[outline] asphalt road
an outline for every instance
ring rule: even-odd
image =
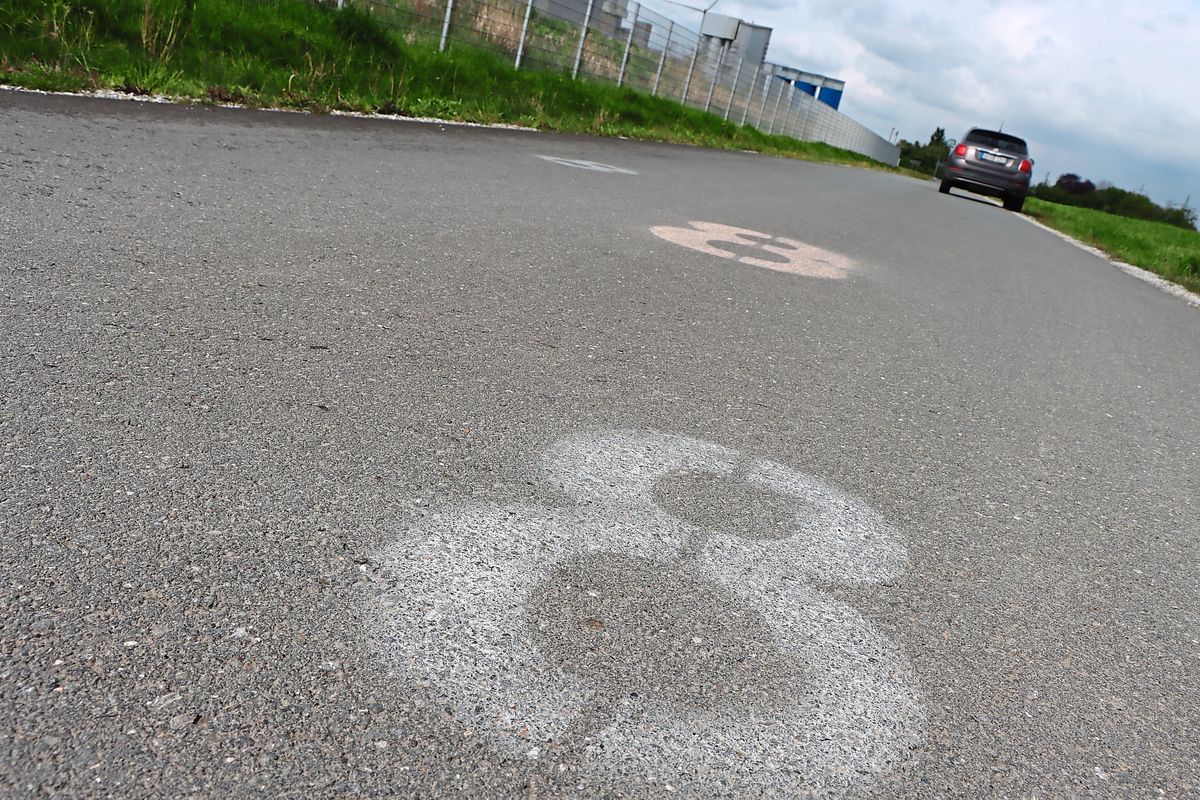
[[[540,797],[1194,797],[1200,794],[1200,312],[987,202],[903,177],[741,153],[512,131],[1,93],[0,98],[0,359],[2,379],[0,793],[5,796]],[[553,159],[593,161],[622,171],[585,169]]]

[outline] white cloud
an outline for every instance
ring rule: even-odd
[[[972,125],[999,125],[1028,139],[1037,158],[1036,177],[1073,172],[1131,189],[1144,188],[1157,202],[1179,202],[1191,193],[1193,206],[1200,205],[1200,5],[1194,0],[1144,0],[1134,3],[1111,0],[954,0],[935,4],[905,0],[846,0],[836,4],[811,0],[722,0],[716,10],[775,28],[768,57],[772,60],[847,80],[842,111],[883,135],[896,126],[905,138],[924,141],[937,126],[955,138]]]

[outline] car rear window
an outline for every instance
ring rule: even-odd
[[[1027,145],[1025,141],[1017,137],[1005,133],[985,130],[975,129],[966,134],[965,141],[976,144],[1002,149],[1022,155],[1028,155]]]

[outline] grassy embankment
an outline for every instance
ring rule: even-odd
[[[234,102],[245,105],[296,108],[320,112],[332,109],[434,117],[486,123],[504,122],[563,132],[587,133],[757,151],[836,163],[876,164],[864,156],[822,144],[769,135],[646,93],[599,83],[573,80],[563,73],[514,69],[510,60],[486,49],[457,44],[442,54],[424,37],[403,36],[383,25],[375,16],[350,7],[341,12],[295,0],[265,3],[237,0],[0,0],[0,83],[47,90],[75,91],[100,88],[159,94],[201,102]]]
[[[1050,203],[1030,197],[1024,207],[1025,213],[1049,226],[1100,249],[1120,260],[1149,270],[1194,292],[1200,293],[1200,233],[1162,223],[1126,218],[1099,211]]]

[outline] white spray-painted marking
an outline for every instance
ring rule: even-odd
[[[815,588],[810,581],[870,586],[900,573],[906,556],[897,532],[873,510],[815,478],[771,461],[740,459],[737,452],[709,442],[659,433],[616,431],[567,437],[548,449],[540,461],[550,483],[576,502],[571,508],[461,504],[406,533],[381,559],[391,587],[370,611],[380,652],[411,679],[448,703],[456,716],[515,757],[559,745],[604,690],[550,662],[538,649],[527,626],[529,594],[567,560],[580,556],[611,554],[678,566],[687,542],[700,543],[691,563],[697,575],[732,594],[762,618],[779,653],[805,666],[805,686],[786,687],[780,707],[767,709],[716,705],[660,711],[626,701],[617,704],[589,735],[583,757],[593,776],[611,787],[630,780],[692,785],[693,793],[712,793],[717,785],[747,795],[835,797],[899,762],[924,725],[908,661],[858,612]],[[795,499],[792,535],[766,541],[708,532],[661,509],[652,493],[657,482],[672,475],[701,471]]]
[[[633,175],[638,175],[636,171],[592,161],[580,159],[574,159],[545,155],[537,155],[538,158],[564,166],[587,170],[600,172]]]
[[[700,252],[736,261],[740,263],[792,274],[831,279],[842,279],[855,268],[855,261],[845,256],[795,240],[719,223],[693,221],[690,228],[663,226],[652,227],[651,232],[660,238]],[[736,251],[752,248],[763,255],[740,255]]]

